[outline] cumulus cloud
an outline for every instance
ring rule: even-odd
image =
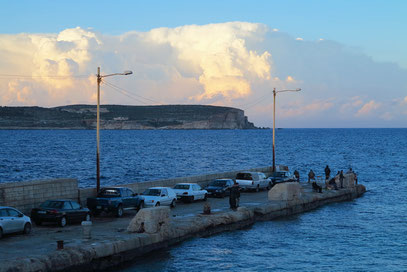
[[[372,100],[365,104],[357,111],[356,116],[365,116],[370,114],[371,112],[376,110],[380,108],[381,107],[381,103],[379,103],[373,100]]]
[[[303,88],[301,92],[289,95],[285,93],[279,94],[277,108],[281,116],[287,120],[287,126],[295,123],[295,119],[325,120],[327,124],[336,121],[347,122],[372,117],[382,117],[383,122],[392,121],[407,125],[405,120],[396,117],[405,112],[407,77],[407,71],[391,63],[377,63],[362,52],[333,41],[323,40],[302,42],[288,34],[262,24],[239,22],[181,26],[174,28],[157,28],[146,32],[132,31],[117,36],[107,35],[90,29],[76,28],[63,30],[59,33],[0,35],[0,105],[29,105],[52,106],[76,103],[95,103],[96,83],[95,77],[96,69],[100,65],[103,74],[132,70],[133,76],[105,78],[106,82],[117,85],[129,91],[129,97],[106,84],[102,86],[102,103],[133,104],[152,104],[197,103],[232,106],[247,109],[251,120],[262,126],[271,126],[271,114],[262,114],[269,111],[272,105],[271,90]]]
[[[333,99],[329,99],[325,100],[316,100],[311,102],[307,104],[299,101],[289,104],[286,106],[280,107],[279,112],[281,114],[281,118],[285,118],[284,119],[293,117],[297,116],[310,116],[321,113],[326,111],[334,106]]]

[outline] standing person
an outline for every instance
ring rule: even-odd
[[[340,188],[343,188],[343,183],[344,179],[343,170],[341,170],[339,176],[340,184]]]
[[[325,171],[326,180],[328,180],[330,176],[331,171],[328,165],[326,166],[324,171]]]
[[[235,180],[234,183],[232,187],[230,189],[230,193],[229,200],[230,208],[234,210],[236,210],[239,204],[240,193],[239,189],[239,185],[238,185]]]
[[[315,174],[312,169],[311,169],[309,173],[308,174],[308,182],[309,184],[310,180],[315,180]]]
[[[300,176],[298,171],[296,169],[294,172],[294,176],[296,177],[298,183],[299,181],[300,183]]]

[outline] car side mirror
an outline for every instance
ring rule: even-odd
[[[165,197],[167,195],[163,194],[162,193],[161,197]]]
[[[24,215],[20,213],[19,215],[18,213],[18,217],[23,217]]]

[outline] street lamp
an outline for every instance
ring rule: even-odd
[[[273,90],[273,96],[274,100],[273,105],[273,166],[272,170],[274,173],[276,169],[275,166],[275,117],[276,99],[276,95],[277,93],[286,92],[298,92],[302,90],[300,88],[293,90],[284,90],[276,91],[275,87]]]
[[[97,178],[97,182],[96,189],[98,193],[100,189],[100,136],[100,132],[99,134],[100,128],[100,84],[102,80],[102,78],[111,76],[120,75],[131,75],[133,71],[125,71],[122,73],[116,73],[105,75],[101,75],[100,72],[100,67],[98,67],[97,70],[97,122],[97,147],[96,162],[97,174],[96,172]]]

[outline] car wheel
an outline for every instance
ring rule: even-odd
[[[157,202],[155,206],[157,207],[160,206],[160,202]]]
[[[194,202],[195,199],[193,195],[192,197],[191,195],[190,200],[191,203]]]
[[[59,224],[61,227],[65,227],[67,223],[66,217],[64,216],[60,219]]]
[[[176,200],[174,200],[176,199],[172,200],[170,207],[171,205],[171,208],[175,208],[176,206]]]
[[[258,184],[255,190],[257,192],[261,191],[260,190],[259,186]]]
[[[88,213],[87,212],[85,219],[85,221],[91,221],[91,215]]]
[[[123,210],[122,205],[119,205],[116,211],[116,217],[122,217],[123,215]]]
[[[100,215],[100,211],[96,210],[91,210],[92,215],[95,216],[99,216]]]
[[[207,193],[206,195],[205,193],[204,198],[204,199],[202,200],[207,201]]]
[[[141,201],[137,209],[138,212],[139,210],[144,208],[145,207],[144,202],[145,201]]]
[[[32,227],[30,223],[26,223],[24,227],[23,233],[25,234],[29,234],[31,231]]]

